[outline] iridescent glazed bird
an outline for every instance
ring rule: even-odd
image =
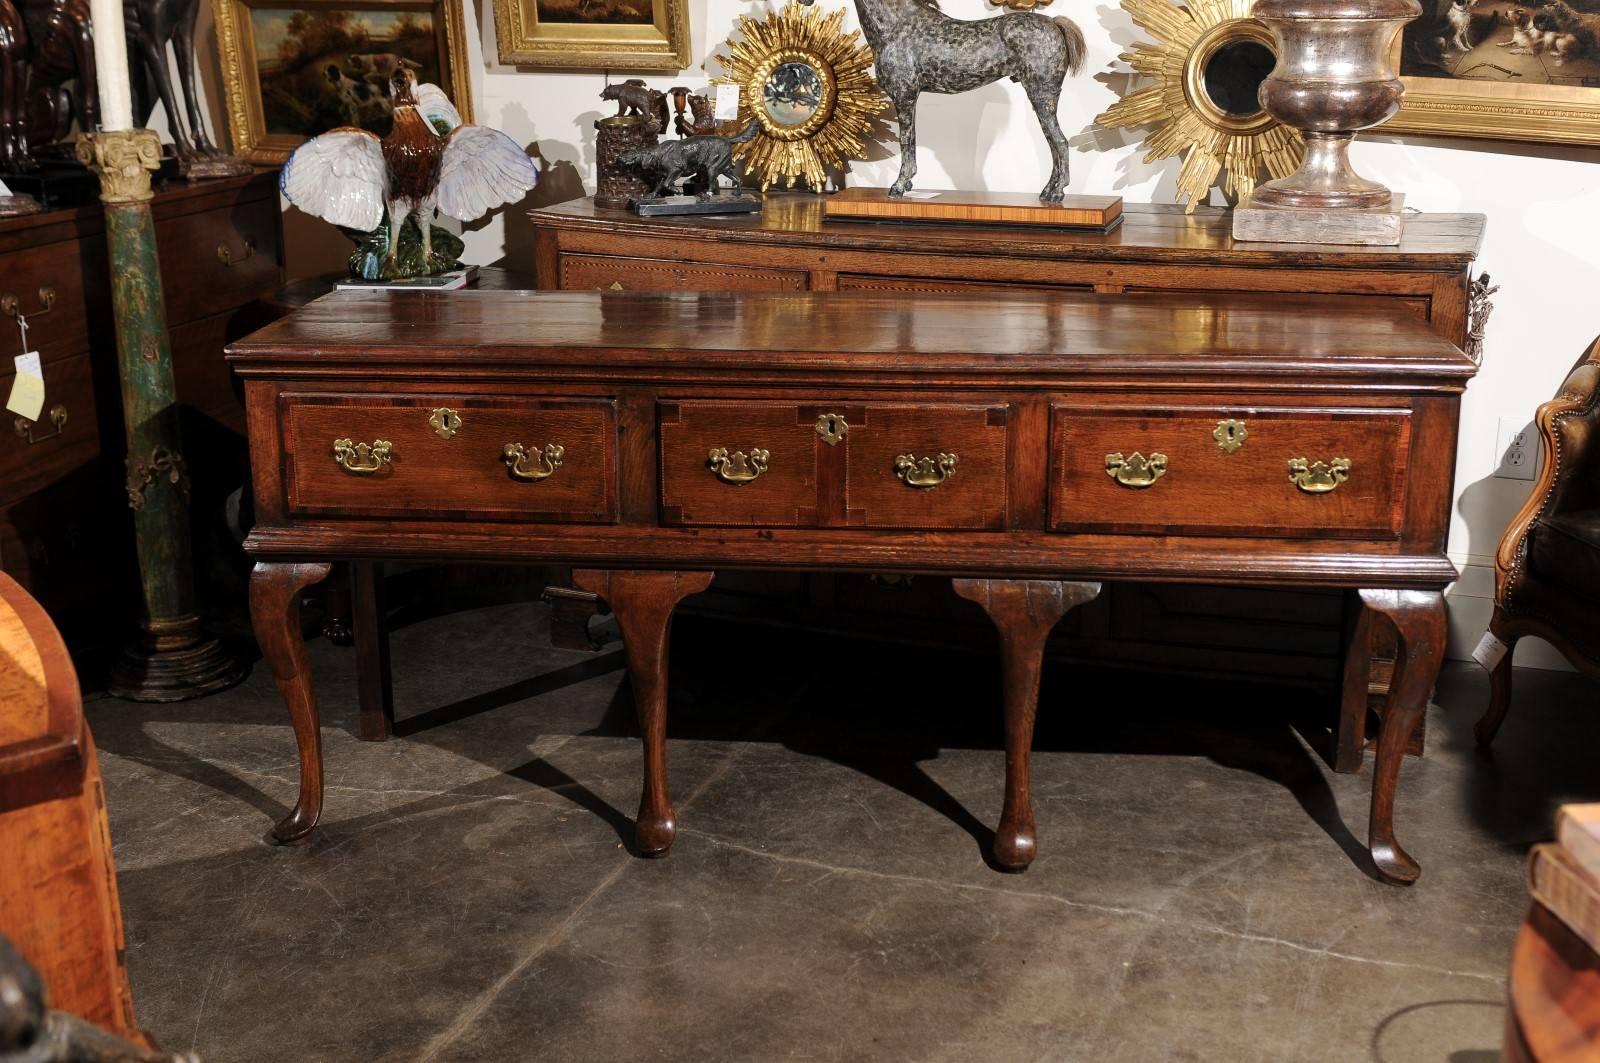
[[[407,218],[416,213],[425,262],[431,251],[431,222],[436,212],[468,222],[501,205],[516,201],[538,184],[538,165],[506,134],[487,127],[463,124],[459,114],[438,86],[418,83],[412,70],[402,64],[392,74],[389,81],[394,114],[392,131],[383,138],[355,127],[339,127],[305,142],[290,156],[280,175],[280,187],[286,198],[300,209],[344,228],[369,232],[389,217],[387,262],[392,266],[399,251],[399,234]]]

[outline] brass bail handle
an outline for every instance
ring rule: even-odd
[[[1121,452],[1106,454],[1105,461],[1106,472],[1121,485],[1133,488],[1149,488],[1168,471],[1168,457],[1164,453],[1154,452],[1147,458],[1137,451],[1125,457]]]
[[[1334,458],[1329,461],[1312,461],[1302,457],[1287,459],[1289,481],[1303,492],[1315,494],[1332,492],[1349,478],[1352,466],[1351,458]]]
[[[357,475],[373,475],[392,462],[392,443],[386,440],[376,440],[372,443],[356,442],[349,438],[336,439],[333,445],[333,459],[347,472]]]
[[[725,448],[714,448],[709,451],[708,465],[712,472],[723,482],[739,486],[753,481],[769,469],[770,451],[760,448],[752,448],[748,453],[744,451],[730,451]]]
[[[536,447],[534,459],[530,462],[530,455],[522,443],[508,443],[503,448],[502,457],[511,475],[517,479],[536,482],[552,476],[562,465],[565,447],[551,443],[540,449]]]
[[[921,489],[930,489],[938,486],[953,475],[958,461],[957,454],[941,452],[935,457],[918,457],[912,454],[899,454],[895,460],[896,476],[909,487]]]

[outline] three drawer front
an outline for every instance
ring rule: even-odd
[[[1398,538],[1403,521],[1411,423],[1407,410],[1161,407],[1122,411],[1087,405],[1061,404],[1052,406],[1049,520],[1052,531],[1255,536],[1283,538]]]
[[[289,509],[297,515],[354,515],[428,519],[458,518],[544,522],[611,523],[617,519],[615,403],[607,399],[465,399],[458,397],[281,395]]]
[[[798,527],[817,524],[818,476],[816,414],[798,403],[706,401],[662,402],[658,409],[662,521],[667,524]]]
[[[1005,526],[1007,490],[1007,408],[1003,406],[966,405],[868,405],[850,423],[845,447],[847,523],[866,527],[892,529],[1000,529]]]

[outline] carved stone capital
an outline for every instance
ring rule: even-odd
[[[79,162],[97,173],[101,182],[101,200],[108,204],[147,202],[153,197],[150,173],[159,168],[162,156],[160,139],[155,131],[146,128],[121,131],[80,134],[76,143],[76,154]]]

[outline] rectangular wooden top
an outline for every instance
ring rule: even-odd
[[[1400,244],[1393,247],[1246,243],[1232,240],[1232,211],[1203,205],[1190,215],[1177,205],[1124,203],[1121,225],[1109,233],[1013,226],[892,223],[824,219],[824,197],[812,193],[767,193],[761,214],[689,218],[641,218],[626,210],[599,208],[587,197],[529,212],[535,224],[646,237],[877,251],[1074,260],[1242,265],[1277,265],[1339,269],[1396,269],[1455,271],[1470,265],[1479,251],[1485,224],[1484,214],[1419,213],[1406,216]]]
[[[938,373],[991,376],[1122,373],[1162,375],[1241,371],[1303,383],[1310,377],[1387,376],[1463,382],[1476,368],[1466,356],[1408,310],[1340,296],[1286,300],[1247,295],[1043,293],[955,295],[852,293],[647,293],[588,291],[460,291],[446,293],[341,291],[325,296],[229,347],[229,359],[246,376],[297,365],[307,370],[385,365],[433,374],[495,366],[670,370],[714,368],[726,375],[785,372],[899,373],[933,381]]]

